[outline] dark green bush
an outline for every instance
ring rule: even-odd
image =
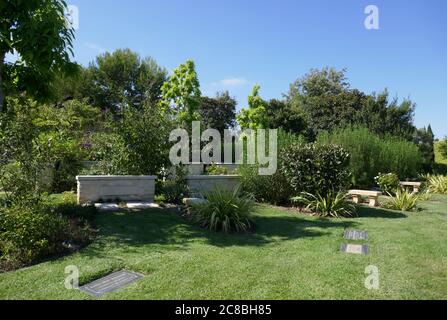
[[[49,207],[41,204],[35,205],[17,205],[7,208],[5,207],[0,209],[0,250],[4,259],[12,260],[19,264],[29,264],[41,258],[63,252],[64,250],[62,243],[69,238],[69,222]]]
[[[291,187],[295,195],[305,192],[316,194],[324,195],[330,192],[343,190],[349,187],[350,173],[348,169],[349,163],[349,153],[344,149],[336,145],[322,145],[313,143],[307,144],[298,143],[290,146],[280,152],[281,166],[279,169]]]
[[[271,203],[277,205],[289,203],[289,198],[294,195],[293,190],[284,175],[278,170],[274,175],[259,175],[257,165],[241,165],[238,169],[241,179],[240,181],[243,192],[251,196],[258,201]]]
[[[170,173],[166,176],[164,181],[159,181],[161,191],[161,195],[166,203],[181,204],[183,199],[189,195],[189,189],[187,185],[186,179],[187,173],[187,169],[184,165],[179,165],[171,168]]]
[[[399,139],[395,137],[386,137],[382,138],[372,133],[365,128],[348,128],[335,131],[331,133],[323,133],[318,138],[318,142],[322,144],[338,144],[348,151],[351,157],[349,169],[352,173],[352,184],[357,187],[368,188],[374,185],[374,178],[381,172],[393,172],[397,174],[401,180],[417,177],[419,171],[421,167],[422,159],[418,148],[414,143]]]
[[[266,202],[274,204],[285,204],[289,202],[289,198],[294,195],[294,192],[281,170],[283,160],[280,156],[282,150],[286,150],[291,145],[295,143],[304,143],[304,138],[278,129],[278,136],[277,147],[278,153],[277,164],[278,168],[275,174],[263,176],[258,173],[259,165],[240,165],[237,171],[241,178],[241,186],[244,193],[248,194],[258,201],[262,202]]]
[[[93,239],[94,235],[91,225],[93,218],[97,211],[94,206],[80,206],[76,204],[76,196],[72,193],[67,193],[42,197],[40,201],[31,198],[26,201],[5,204],[0,207],[0,268],[8,270],[34,263],[42,259],[70,251],[88,243]]]

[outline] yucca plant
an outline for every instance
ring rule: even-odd
[[[338,218],[340,217],[351,216],[356,210],[355,206],[347,201],[346,195],[340,192],[329,192],[323,196],[319,194],[315,195],[306,192],[302,192],[300,196],[294,197],[290,200],[295,203],[304,204],[308,210],[312,211],[313,215],[319,215],[323,217],[333,217]]]
[[[391,197],[384,205],[385,208],[394,210],[407,211],[413,211],[417,206],[418,202],[421,198],[422,197],[418,194],[411,193],[409,192],[404,190],[398,189],[395,195],[396,196],[391,196]]]
[[[215,190],[205,193],[206,202],[193,205],[191,211],[193,220],[205,228],[214,231],[222,231],[227,233],[232,232],[245,232],[251,229],[254,225],[250,215],[255,203],[248,197],[239,195],[239,190],[230,191],[219,189],[215,189]]]
[[[447,176],[437,175],[427,176],[427,185],[429,192],[433,193],[446,194],[447,194]]]

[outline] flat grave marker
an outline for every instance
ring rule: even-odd
[[[142,275],[135,272],[125,270],[121,270],[110,274],[104,277],[98,279],[79,288],[80,290],[93,296],[100,297],[106,293],[111,292],[124,287],[144,277]]]
[[[367,231],[357,230],[345,230],[344,234],[344,238],[350,240],[368,240],[368,233]]]
[[[369,251],[369,247],[367,245],[351,244],[342,244],[341,249],[342,252],[355,254],[359,254],[368,255]]]

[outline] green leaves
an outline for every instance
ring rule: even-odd
[[[418,203],[420,199],[420,195],[415,193],[409,193],[408,191],[404,191],[399,188],[396,193],[396,195],[391,197],[384,205],[385,208],[394,210],[407,211],[412,211],[416,208]]]
[[[248,98],[248,108],[246,109],[243,108],[237,117],[237,120],[242,129],[248,129],[269,128],[269,120],[266,109],[267,103],[266,101],[262,99],[259,95],[260,85],[255,85],[252,91],[252,93]]]
[[[205,195],[207,202],[194,205],[192,209],[192,213],[193,219],[203,227],[213,231],[222,231],[226,233],[233,232],[245,232],[249,230],[254,226],[250,215],[254,205],[253,201],[249,198],[238,195],[238,190],[230,191],[218,189],[207,193]]]
[[[192,122],[200,119],[200,114],[196,111],[200,103],[201,92],[197,74],[195,70],[195,63],[191,60],[187,60],[187,61],[174,70],[173,73],[163,85],[161,89],[163,98],[161,105],[164,109],[169,109],[176,119],[177,123],[185,127],[189,127]]]
[[[67,27],[64,14],[66,7],[65,1],[57,0],[31,0],[27,1],[7,1],[2,3],[0,22],[0,58],[3,53],[15,50],[19,53],[20,60],[6,68],[6,78],[0,84],[10,92],[24,92],[40,100],[44,100],[51,95],[51,84],[57,72],[69,72],[73,70],[68,52],[72,52],[72,46],[74,35],[73,30]],[[2,58],[0,64],[5,65]]]
[[[356,210],[355,206],[347,201],[345,193],[329,191],[324,196],[319,193],[315,195],[308,193],[304,192],[299,196],[294,197],[290,200],[295,203],[300,205],[304,204],[307,210],[309,210],[315,215],[319,215],[323,217],[330,217],[337,218],[351,216]]]

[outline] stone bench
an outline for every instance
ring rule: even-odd
[[[400,182],[400,185],[405,188],[412,188],[412,192],[414,193],[418,193],[421,186],[421,182]]]
[[[370,207],[374,207],[378,206],[379,202],[378,201],[378,197],[383,194],[382,193],[378,191],[360,190],[349,190],[348,195],[352,197],[354,203],[361,203],[362,201],[361,197],[366,195],[369,199],[369,205]]]

